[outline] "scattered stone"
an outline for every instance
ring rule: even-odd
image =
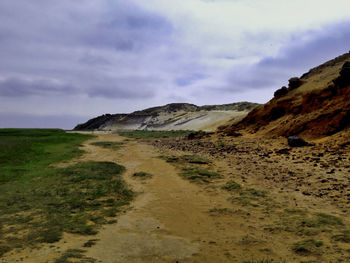
[[[289,148],[285,148],[275,151],[276,154],[289,154],[289,153],[291,149]]]

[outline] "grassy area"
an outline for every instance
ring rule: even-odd
[[[86,257],[83,253],[87,252],[85,250],[77,249],[68,249],[61,257],[55,260],[55,263],[71,263],[76,262],[93,263],[98,262],[94,259],[89,257]],[[72,260],[74,261],[71,261]],[[77,261],[78,260],[80,261]]]
[[[278,234],[283,231],[293,234],[297,237],[306,238],[296,243],[292,246],[292,251],[297,254],[303,256],[325,254],[330,248],[338,249],[338,242],[345,243],[350,243],[350,231],[346,229],[346,226],[340,218],[333,215],[322,213],[312,213],[307,210],[301,209],[284,209],[284,211],[279,214],[280,220],[265,228],[265,230]],[[322,245],[324,244],[316,239],[325,240],[329,245]]]
[[[189,163],[194,164],[207,164],[211,162],[207,159],[202,157],[200,157],[196,155],[184,155],[183,154],[182,159]]]
[[[345,243],[350,243],[350,230],[342,230],[340,234],[334,235],[332,237],[333,240]]]
[[[180,157],[174,156],[159,156],[159,158],[164,160],[169,163],[176,163],[180,161]]]
[[[132,192],[127,189],[122,179],[118,175],[124,171],[124,167],[111,162],[89,162],[81,163],[65,168],[53,168],[51,164],[75,157],[82,153],[77,147],[92,136],[77,134],[70,134],[60,130],[25,130],[7,129],[0,131],[0,167],[1,171],[0,190],[0,256],[14,248],[33,246],[41,242],[52,243],[61,239],[63,232],[76,233],[86,235],[95,234],[100,225],[107,222],[106,217],[114,217],[120,207],[128,203],[132,197]]]
[[[84,243],[83,247],[90,247],[94,246],[97,242],[98,241],[100,240],[98,239],[92,239],[88,240],[88,241]]]
[[[116,133],[120,135],[126,137],[139,139],[150,138],[161,138],[176,137],[180,137],[187,136],[194,131],[181,130],[163,131],[158,131],[138,130],[134,130],[132,131],[119,131]]]
[[[100,142],[95,142],[91,143],[91,145],[98,146],[104,148],[113,150],[117,150],[121,148],[124,144],[123,142],[115,142],[104,141]]]
[[[77,148],[84,141],[94,136],[71,133],[67,133],[62,130],[36,129],[0,129],[0,168],[1,172],[0,177],[0,184],[17,180],[25,180],[29,178],[47,174],[49,169],[47,169],[49,165],[55,163],[70,159],[79,156],[83,152]]]
[[[241,185],[231,180],[232,181],[228,181],[223,187],[222,185],[222,189],[229,191],[235,191],[239,189],[241,189]]]
[[[194,167],[184,167],[183,169],[182,167],[182,172],[179,174],[183,177],[193,182],[209,182],[208,180],[213,178],[217,178],[221,176],[218,173],[209,171],[209,170],[203,168],[201,169]]]
[[[207,168],[211,162],[209,159],[204,158],[197,155],[184,155],[180,156],[158,156],[167,162],[172,164],[181,169],[180,175],[184,178],[189,180],[192,182],[203,183],[203,182],[207,183],[210,182],[210,179],[221,177],[221,175],[215,172],[208,170]]]
[[[308,240],[303,240],[298,242],[293,245],[293,251],[298,254],[303,255],[316,254],[320,254],[321,252],[321,247],[323,246],[323,242],[321,241],[317,241],[313,239],[306,239]]]
[[[271,198],[268,197],[268,192],[263,190],[259,190],[252,188],[244,188],[239,184],[232,180],[228,181],[226,184],[221,187],[224,190],[231,192],[234,195],[229,199],[234,202],[239,202],[241,205],[246,206],[251,206],[256,207],[260,205],[264,205],[266,209],[272,209],[275,204],[274,203]]]
[[[274,228],[268,229],[271,231],[284,231],[297,234],[299,236],[315,236],[321,233],[330,232],[335,228],[338,229],[344,229],[345,227],[341,219],[335,216],[327,214],[321,213],[316,213],[312,214],[306,211],[302,210],[297,210],[293,211],[285,210],[285,214],[281,214],[281,221],[276,223]],[[347,231],[337,236],[339,240],[347,236],[343,234]]]

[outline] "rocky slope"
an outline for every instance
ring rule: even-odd
[[[92,119],[82,124],[77,125],[73,130],[159,130],[200,130],[213,131],[219,126],[233,119],[244,116],[259,104],[247,102],[239,102],[230,104],[197,106],[193,104],[183,103],[175,103],[134,112],[129,114],[106,114]]]
[[[241,121],[237,124],[227,127],[225,131],[228,133],[239,130],[245,130],[251,133],[272,136],[288,136],[298,134],[312,139],[319,138],[335,134],[339,132],[348,132],[350,125],[350,53],[346,53],[311,70],[299,78],[290,78],[288,87],[283,87],[275,92],[274,97],[269,102],[254,109]]]

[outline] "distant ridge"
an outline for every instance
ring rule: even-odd
[[[258,106],[260,104],[248,102],[239,102],[237,103],[219,105],[209,105],[199,106],[187,103],[173,103],[162,106],[153,107],[127,114],[105,114],[89,120],[82,124],[77,125],[73,130],[141,130],[145,129],[154,130],[168,130],[172,129],[177,130],[181,129],[190,130],[197,130],[201,129],[208,130],[214,130],[224,122],[246,114],[251,110]]]

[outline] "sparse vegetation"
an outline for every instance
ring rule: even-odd
[[[260,205],[260,204],[265,205],[265,207],[270,209],[272,206],[272,200],[270,200],[267,196],[267,191],[259,190],[251,188],[244,189],[240,187],[240,185],[232,181],[229,181],[225,186],[224,184],[223,189],[230,191],[236,194],[237,194],[238,192],[239,196],[233,196],[231,199],[232,201],[241,203],[241,205],[246,206],[251,206],[256,207]]]
[[[244,261],[244,263],[278,263],[276,262],[272,259],[262,259],[260,260],[256,260]],[[285,262],[284,260],[283,262]]]
[[[208,182],[209,179],[221,177],[220,176],[218,173],[209,171],[205,169],[200,169],[193,167],[183,167],[181,172],[180,175],[189,180],[193,182]]]
[[[223,187],[222,185],[222,189],[229,191],[234,191],[240,189],[241,189],[241,185],[231,180],[232,181],[228,181]]]
[[[108,149],[117,150],[121,148],[124,144],[123,142],[113,142],[103,141],[101,142],[95,142],[91,143],[91,145],[97,146]]]
[[[134,131],[121,131],[115,132],[118,134],[125,137],[140,139],[151,138],[161,138],[176,137],[180,137],[187,136],[193,131],[183,130],[161,131],[138,130],[132,130]]]
[[[200,157],[196,155],[183,155],[181,158],[187,162],[193,164],[207,164],[211,162],[208,159]]]
[[[75,233],[85,235],[92,235],[97,233],[98,226],[106,222],[105,217],[115,216],[121,206],[128,204],[132,197],[131,191],[127,190],[121,178],[115,176],[124,171],[123,167],[113,163],[105,162],[87,162],[61,169],[56,169],[56,173],[47,176],[26,181],[24,185],[14,183],[6,187],[2,187],[4,195],[0,199],[0,204],[2,208],[2,213],[0,220],[3,225],[9,226],[8,230],[1,233],[2,240],[12,247],[32,245],[39,242],[52,243],[60,240],[63,232]],[[24,235],[17,235],[20,231],[24,231]]]
[[[317,241],[313,239],[306,239],[308,240],[303,240],[298,242],[294,244],[292,249],[295,253],[303,255],[316,254],[320,254],[321,250],[320,251],[320,247],[324,246],[322,241]]]
[[[145,179],[148,178],[152,178],[153,176],[152,174],[144,172],[137,172],[133,174],[133,177]]]
[[[345,243],[350,243],[350,230],[343,230],[341,233],[333,236],[332,237],[333,240]]]
[[[209,164],[210,162],[211,161],[207,159],[196,155],[184,155],[182,156],[160,156],[160,158],[165,160],[166,162],[171,163],[177,163],[181,164],[185,163],[190,164]]]
[[[335,226],[342,226],[344,225],[341,219],[335,216],[323,213],[317,213],[313,216],[315,216],[314,220],[308,223],[312,226],[320,226],[324,225]]]
[[[96,261],[95,259],[88,257],[87,257],[82,253],[86,252],[85,250],[77,249],[68,249],[61,257],[55,260],[55,263],[69,263],[78,262],[75,260],[79,259],[79,262],[90,263],[95,263]],[[73,261],[70,260],[72,259]]]
[[[88,240],[88,241],[84,243],[83,247],[91,247],[96,244],[97,241],[99,241],[99,239],[92,239]]]
[[[344,224],[340,218],[330,215],[322,213],[311,214],[304,210],[284,210],[288,213],[282,216],[281,222],[277,222],[277,226],[267,229],[271,231],[280,230],[289,232],[294,233],[300,236],[315,236],[323,232],[330,232],[333,227],[343,227]]]
[[[267,193],[267,191],[262,190],[258,190],[251,188],[248,189],[240,192],[240,195],[249,195],[261,197],[266,197]]]
[[[164,160],[169,163],[175,163],[179,161],[180,159],[179,157],[175,156],[160,156],[158,157]]]

